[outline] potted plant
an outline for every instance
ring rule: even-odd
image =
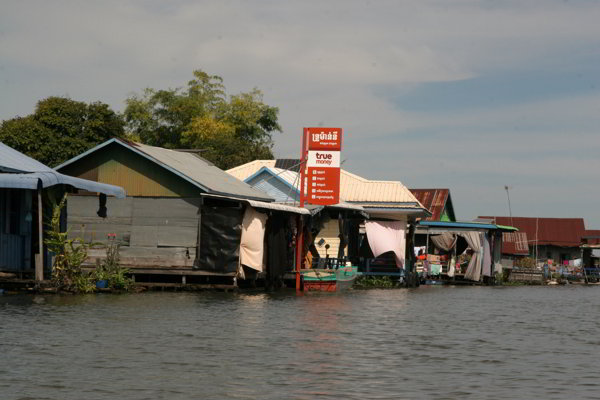
[[[93,274],[96,282],[96,289],[103,289],[108,287],[108,282],[110,277],[110,273],[107,269],[105,264],[100,262],[98,259],[96,266],[96,268]]]

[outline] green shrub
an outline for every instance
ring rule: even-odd
[[[397,286],[397,282],[391,278],[387,276],[366,276],[362,275],[357,278],[354,284],[354,288],[393,288]]]
[[[68,232],[61,232],[60,227],[60,218],[61,212],[65,205],[67,196],[65,194],[59,204],[54,206],[52,216],[50,221],[47,225],[49,228],[46,233],[46,237],[44,241],[50,252],[54,253],[54,257],[51,283],[57,288],[62,290],[87,293],[93,291],[95,287],[93,277],[86,273],[81,269],[81,265],[87,257],[90,245],[80,238],[68,239]]]
[[[121,267],[119,252],[120,244],[111,240],[106,247],[106,258],[102,260],[98,260],[94,274],[96,281],[106,280],[108,288],[128,290],[133,286],[133,280],[127,276],[129,269]]]

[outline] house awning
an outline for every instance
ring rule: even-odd
[[[50,170],[50,171],[23,173],[0,173],[0,188],[6,188],[27,189],[34,190],[38,189],[38,185],[45,188],[57,185],[66,185],[71,186],[77,189],[85,190],[91,192],[97,192],[121,198],[126,196],[125,190],[120,187],[87,180],[69,176]]]
[[[306,215],[310,215],[310,211],[304,208],[297,207],[280,204],[264,202],[253,200],[246,200],[248,204],[255,208],[261,208],[289,212]]]
[[[200,197],[209,198],[222,199],[227,200],[238,201],[249,205],[255,208],[267,209],[271,210],[287,212],[305,215],[310,215],[310,211],[308,209],[277,203],[266,202],[255,200],[234,197],[203,193]]]

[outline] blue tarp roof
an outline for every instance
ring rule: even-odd
[[[99,183],[87,180],[64,175],[41,163],[23,154],[0,142],[0,188],[37,189],[39,184],[44,188],[59,185],[68,185],[80,189],[92,192],[99,192],[121,198],[125,198],[125,190],[117,186]]]
[[[506,230],[507,227],[502,227],[494,224],[475,222],[455,222],[433,221],[420,221],[418,226],[432,227],[452,229],[452,228],[465,229],[481,229]]]

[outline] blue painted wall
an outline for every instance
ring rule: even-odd
[[[276,202],[288,202],[299,201],[299,195],[297,191],[289,186],[288,184],[279,177],[273,175],[266,171],[264,171],[255,176],[248,178],[245,182],[256,188],[265,192],[270,196],[274,198]]]

